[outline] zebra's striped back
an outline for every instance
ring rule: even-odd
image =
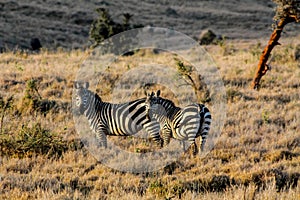
[[[80,85],[79,83],[75,83],[75,92],[76,106],[81,114],[87,117],[91,128],[96,134],[99,140],[101,146],[107,146],[107,142],[106,135],[127,136],[135,134],[144,128],[153,140],[158,144],[160,144],[159,128],[159,123],[155,121],[151,121],[146,112],[145,102],[146,98],[138,99],[127,103],[117,104],[112,104],[107,102],[103,102],[99,96],[88,89],[88,85]]]
[[[160,122],[163,129],[162,136],[163,141],[165,146],[169,143],[170,137],[180,140],[188,140],[190,145],[195,145],[195,149],[196,147],[195,139],[201,135],[201,143],[200,148],[202,152],[210,129],[211,119],[211,115],[207,107],[202,104],[192,104],[187,106],[183,108],[176,107],[174,103],[170,100],[159,97],[160,93],[158,90],[157,94],[153,93],[147,96],[146,104],[148,113]]]

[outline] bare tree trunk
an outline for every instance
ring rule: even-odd
[[[267,64],[268,59],[271,53],[271,52],[276,45],[280,45],[281,44],[277,41],[280,39],[284,26],[289,23],[297,21],[296,20],[296,18],[291,17],[287,18],[281,18],[276,27],[276,28],[271,35],[271,36],[267,45],[263,51],[260,58],[257,70],[254,77],[252,84],[252,88],[255,89],[259,89],[260,85],[260,79],[261,81],[262,76],[264,76],[269,69],[269,67]]]

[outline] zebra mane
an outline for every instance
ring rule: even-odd
[[[90,93],[91,97],[94,96],[95,100],[101,102],[102,102],[102,100],[100,96],[96,93],[93,92],[89,90],[86,90]]]
[[[102,100],[100,96],[96,93],[95,94],[95,99],[101,102],[102,102]]]
[[[160,112],[165,112],[163,111],[167,112],[165,113],[169,119],[173,120],[175,116],[181,109],[181,108],[176,106],[174,102],[168,99],[163,99],[165,98],[158,97],[157,101],[159,105],[160,104],[164,109],[164,111],[162,110],[158,111]]]
[[[165,99],[161,97],[158,97],[158,100],[159,104],[163,105],[163,106],[167,105],[169,107],[178,107],[174,105],[176,104],[172,101],[168,99]]]
[[[89,90],[87,90],[90,94],[90,96],[94,96],[94,98],[98,101],[103,102],[103,101],[100,96],[96,93]],[[133,100],[128,102],[124,102],[129,105],[130,105],[138,101],[145,101],[146,100],[145,96],[144,98],[138,99]],[[107,103],[109,102],[105,102],[103,103]],[[108,103],[111,104],[113,103]]]

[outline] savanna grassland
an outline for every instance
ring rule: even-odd
[[[249,88],[264,42],[251,40],[245,41],[228,40],[218,44],[205,47],[215,60],[226,89],[227,99],[227,117],[220,137],[214,148],[203,158],[193,157],[186,153],[177,161],[154,173],[135,174],[116,171],[96,162],[95,158],[84,148],[75,129],[71,108],[73,83],[77,72],[83,61],[89,56],[89,51],[75,50],[70,51],[58,50],[54,52],[43,49],[39,54],[20,51],[0,53],[1,72],[0,77],[0,117],[1,121],[0,144],[0,199],[300,199],[300,67],[299,63],[293,59],[295,43],[300,37],[283,40],[273,53],[272,68],[263,78],[262,87],[258,92]],[[132,56],[123,57],[118,61],[124,72],[134,66],[135,60],[144,59],[152,59],[158,62],[164,60],[172,64],[172,55],[147,51],[140,51]],[[107,79],[105,87],[99,87],[97,91],[104,99],[109,95],[112,79]],[[139,150],[150,149],[147,141],[137,145]],[[123,139],[130,150],[132,137]],[[116,79],[118,74],[111,74]]]

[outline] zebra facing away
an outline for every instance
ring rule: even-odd
[[[84,83],[74,82],[75,90],[75,107],[79,112],[87,118],[91,129],[95,132],[100,144],[100,146],[107,148],[107,135],[116,136],[126,136],[133,135],[137,133],[144,128],[144,129],[156,143],[157,145],[161,146],[161,139],[159,134],[160,126],[157,121],[152,121],[147,114],[146,109],[145,102],[146,98],[138,99],[127,103],[117,104],[112,104],[107,102],[103,102],[97,94],[93,92],[88,89],[90,83],[86,82]]]
[[[210,129],[211,119],[211,115],[207,107],[202,104],[192,104],[187,106],[182,109],[178,107],[171,101],[160,97],[160,90],[158,90],[157,93],[152,92],[152,93],[147,95],[146,104],[147,110],[146,112],[155,119],[160,122],[162,128],[162,132],[163,146],[169,144],[171,137],[182,141],[187,140],[188,144],[193,147],[193,154],[196,155],[198,151],[195,139],[201,135],[201,140],[200,151],[203,151],[207,136]]]

